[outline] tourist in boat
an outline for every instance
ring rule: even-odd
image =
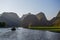
[[[15,31],[17,29],[14,27],[10,30]]]

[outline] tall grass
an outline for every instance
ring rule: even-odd
[[[53,26],[49,27],[45,26],[47,27],[29,27],[29,29],[39,30],[43,30],[52,31],[60,31],[60,26]]]

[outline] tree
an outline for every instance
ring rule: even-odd
[[[4,22],[0,22],[0,27],[5,27],[6,25],[6,23]]]

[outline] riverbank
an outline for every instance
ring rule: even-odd
[[[29,27],[29,29],[38,30],[43,30],[55,32],[60,32],[60,27]]]

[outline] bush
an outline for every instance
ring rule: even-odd
[[[5,27],[6,25],[6,23],[4,22],[0,22],[0,27]]]

